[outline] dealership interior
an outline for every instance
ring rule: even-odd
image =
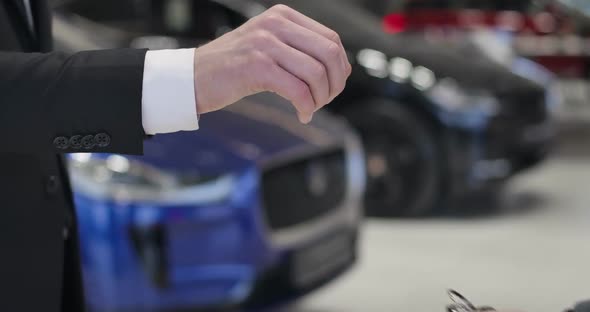
[[[80,253],[86,304],[92,312],[141,311],[287,311],[292,312],[429,311],[477,312],[447,292],[453,288],[478,306],[492,306],[499,311],[548,312],[589,312],[590,304],[579,304],[590,297],[590,0],[52,0],[55,49],[71,53],[85,50],[119,48],[174,49],[204,44],[226,34],[272,6],[283,3],[338,32],[353,69],[345,90],[307,125],[299,123],[288,101],[271,94],[258,94],[218,112],[202,115],[199,130],[158,136],[145,141],[144,156],[76,153],[67,156],[79,227]]]

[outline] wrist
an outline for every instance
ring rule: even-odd
[[[199,61],[203,58],[201,58],[200,49],[195,49],[194,56],[194,93],[197,116],[198,119],[202,114],[205,114],[214,111],[210,102],[207,98],[207,93],[211,92],[210,88],[205,87],[206,81],[210,75],[204,74],[206,70],[206,64],[203,64]]]

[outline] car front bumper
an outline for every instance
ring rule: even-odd
[[[448,177],[451,181],[449,193],[453,198],[469,196],[474,193],[495,189],[515,174],[538,165],[549,153],[556,134],[554,124],[550,121],[532,122],[528,123],[524,121],[509,124],[492,120],[486,128],[474,130],[456,129],[449,130],[445,137],[444,143],[448,165]]]
[[[268,226],[261,194],[261,177],[259,168],[252,168],[236,175],[236,191],[228,200],[214,204],[178,206],[136,202],[124,202],[89,196],[80,191],[74,194],[79,218],[85,292],[89,309],[93,311],[164,311],[188,309],[207,310],[245,304],[270,304],[296,298],[335,278],[352,265],[356,254],[356,240],[362,212],[362,197],[364,186],[364,157],[359,141],[355,139],[348,144],[346,156],[347,195],[337,207],[326,214],[287,228],[272,229]],[[260,289],[283,289],[276,293],[264,291],[261,297]]]
[[[261,305],[275,303],[296,298],[333,279],[351,266],[355,258],[358,220],[353,224],[347,221],[333,222],[318,235],[312,236],[281,247],[274,246],[256,213],[241,211],[244,207],[230,207],[223,213],[224,207],[216,207],[215,215],[198,207],[160,207],[108,205],[91,201],[78,195],[76,199],[81,223],[81,240],[86,300],[91,311],[165,311],[189,308],[207,310],[240,305],[245,303]],[[261,289],[273,289],[282,291],[261,293]]]

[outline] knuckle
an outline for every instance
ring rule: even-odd
[[[258,30],[251,33],[250,38],[256,44],[258,44],[268,40],[269,35],[267,31],[265,30]]]
[[[336,32],[332,30],[330,30],[330,32],[328,34],[329,39],[335,42],[340,43],[341,43],[341,39],[339,34]]]
[[[272,34],[266,31],[260,30],[261,31],[254,32],[251,38],[253,46],[258,49],[262,49],[267,47],[273,44],[274,40],[274,38]]]
[[[327,72],[326,68],[323,64],[319,62],[314,62],[310,67],[310,73],[314,79],[315,80],[317,81],[325,79],[327,76]]]
[[[326,52],[328,57],[331,58],[336,58],[340,56],[341,52],[342,52],[340,47],[338,44],[331,42],[328,46]]]
[[[277,29],[277,28],[282,26],[284,21],[282,17],[276,13],[272,13],[261,17],[259,21],[260,26],[267,29]]]
[[[253,57],[253,63],[258,70],[265,71],[269,71],[273,69],[274,63],[274,62],[271,57],[260,51],[255,51],[253,54],[252,59]]]
[[[347,76],[350,76],[352,73],[352,67],[350,63],[347,63],[347,67],[346,70]]]
[[[271,7],[270,11],[273,12],[277,12],[282,14],[287,13],[292,9],[286,5],[282,4],[278,4]]]

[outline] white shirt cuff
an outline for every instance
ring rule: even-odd
[[[197,130],[199,126],[196,105],[194,79],[194,57],[195,49],[177,49],[173,50],[162,50],[148,51],[145,58],[143,82],[142,103],[142,123],[146,134],[151,135],[183,131]]]

